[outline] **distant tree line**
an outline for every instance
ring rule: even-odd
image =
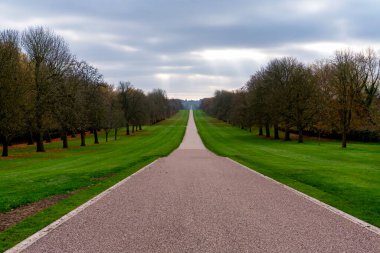
[[[154,124],[171,116],[181,109],[181,101],[167,98],[165,91],[156,88],[146,95],[142,90],[133,87],[129,82],[120,82],[119,86],[115,87],[105,82],[102,76],[97,69],[86,62],[77,60],[70,52],[69,48],[64,39],[45,27],[31,27],[20,33],[14,30],[8,30],[0,31],[0,141],[2,145],[2,156],[8,156],[8,148],[13,138],[27,139],[29,144],[36,144],[36,152],[45,152],[44,141],[51,142],[51,133],[59,131],[63,144],[63,149],[68,147],[67,135],[79,133],[81,137],[81,146],[85,146],[85,135],[89,130],[94,134],[94,143],[99,143],[98,136],[98,131],[104,128],[107,142],[109,130],[114,129],[116,138],[118,128],[126,126],[126,134],[143,129],[142,124]]]
[[[182,103],[183,108],[187,110],[193,109],[194,110],[195,110],[199,109],[200,104],[200,100],[183,100]]]
[[[291,132],[298,134],[298,142],[303,143],[305,130],[310,135],[335,137],[339,136],[342,141],[342,147],[346,148],[348,136],[359,140],[379,140],[380,124],[380,101],[379,94],[380,72],[380,64],[379,57],[371,48],[363,52],[358,53],[350,50],[338,51],[330,58],[307,65],[292,57],[274,59],[251,76],[247,83],[239,90],[233,92],[222,90],[216,91],[214,97],[203,99],[200,107],[207,113],[219,119],[241,127],[249,129],[253,126],[257,127],[260,135],[280,139],[279,131],[284,130],[284,140],[289,141]]]

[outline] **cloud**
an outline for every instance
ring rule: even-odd
[[[20,30],[32,25],[41,25],[49,27],[66,39],[77,58],[85,60],[97,67],[108,82],[117,85],[120,80],[131,81],[135,86],[148,91],[156,87],[166,89],[169,97],[198,98],[212,95],[215,89],[235,89],[241,87],[255,71],[272,58],[291,55],[307,62],[332,55],[337,49],[350,47],[358,51],[371,45],[376,50],[380,48],[380,35],[377,31],[380,20],[380,2],[373,0],[338,0],[334,1],[322,0],[270,0],[266,1],[250,0],[221,0],[217,1],[189,0],[141,0],[83,1],[71,0],[61,1],[39,0],[34,1],[20,0],[5,0],[0,3],[0,29],[12,28]]]

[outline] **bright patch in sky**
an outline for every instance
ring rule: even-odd
[[[195,56],[201,57],[203,59],[211,61],[217,61],[221,60],[226,61],[234,61],[249,60],[253,60],[262,61],[268,58],[268,54],[266,54],[262,52],[258,49],[208,49],[210,50],[206,50],[198,52],[191,53]]]

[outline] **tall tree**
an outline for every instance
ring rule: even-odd
[[[133,86],[131,86],[130,82],[122,82],[122,80],[119,84],[118,92],[119,96],[119,100],[121,105],[122,111],[123,109],[124,118],[126,126],[126,135],[129,135],[130,133],[130,124],[131,112],[130,103],[131,91],[133,88]]]
[[[270,137],[270,131],[269,126],[271,122],[271,102],[270,98],[271,94],[268,90],[269,87],[265,84],[264,80],[265,76],[265,69],[261,69],[251,76],[250,80],[246,84],[248,92],[248,100],[250,111],[250,116],[255,124],[259,129],[259,136],[263,135],[263,129],[265,126],[266,133],[266,137]],[[278,128],[277,130],[277,134],[276,138],[278,138]]]
[[[33,65],[34,73],[34,85],[35,99],[34,103],[35,119],[35,131],[37,147],[37,152],[43,152],[45,151],[43,143],[43,131],[44,127],[43,122],[43,117],[47,109],[49,104],[51,104],[53,85],[55,81],[61,79],[70,66],[71,62],[71,56],[68,47],[61,36],[56,35],[51,31],[42,27],[30,27],[22,34],[22,43],[25,50],[30,61]]]
[[[160,89],[154,89],[154,90],[148,93],[147,98],[149,102],[149,108],[150,112],[149,115],[151,124],[154,124],[165,119],[168,106],[168,101],[165,90]]]
[[[143,91],[140,89],[135,89],[135,88],[130,90],[129,95],[130,99],[129,100],[130,115],[129,119],[131,124],[132,124],[132,132],[139,127],[140,131],[142,128],[142,124],[146,122],[147,120],[148,113],[147,102],[147,98]]]
[[[247,92],[245,89],[242,89],[238,90],[233,93],[233,97],[231,103],[231,108],[229,118],[231,122],[232,123],[242,128],[243,129],[247,127],[247,128],[251,129],[251,123],[247,96]]]
[[[364,88],[365,92],[365,105],[368,109],[372,104],[373,100],[375,99],[379,89],[380,81],[380,60],[373,49],[369,48],[367,50],[362,57],[363,58],[362,63],[364,63],[365,67],[365,71],[364,78],[365,84]]]
[[[311,126],[315,122],[316,116],[318,112],[318,98],[321,97],[317,93],[318,91],[316,87],[315,79],[312,73],[311,69],[305,66],[301,63],[299,63],[294,70],[293,76],[291,81],[292,89],[290,94],[290,98],[293,102],[293,107],[291,108],[291,112],[290,116],[292,123],[296,126],[298,133],[298,142],[303,144],[303,131],[306,127]]]
[[[123,122],[123,112],[117,96],[118,96],[112,85],[107,85],[103,87],[103,91],[105,103],[105,114],[103,126],[104,129],[106,134],[106,142],[108,142],[109,131],[110,132],[113,128],[115,132],[114,140],[115,139],[116,141],[117,137],[117,129],[122,126]]]
[[[181,100],[179,99],[169,99],[168,103],[168,107],[167,116],[170,117],[177,113],[180,110],[184,108],[184,107]]]
[[[85,140],[86,141],[85,137],[86,131],[90,129],[94,125],[94,121],[96,121],[96,102],[93,98],[93,96],[96,96],[96,89],[97,84],[102,82],[102,76],[95,67],[91,66],[87,62],[83,61],[76,61],[73,67],[74,75],[75,77],[73,81],[78,82],[77,91],[75,97],[75,108],[74,112],[76,113],[76,129],[80,132],[81,140],[81,146],[86,146]]]
[[[272,110],[272,114],[271,116],[275,129],[275,136],[279,136],[276,132],[278,129],[278,124],[282,124],[285,131],[285,139],[286,141],[290,140],[291,113],[293,106],[294,101],[290,99],[293,87],[291,86],[293,85],[294,73],[298,63],[297,59],[290,57],[284,57],[284,58],[272,60],[268,65],[266,69],[265,80],[270,90],[272,104],[271,108]]]
[[[20,49],[19,44],[19,36],[17,31],[11,30],[7,30],[0,32],[0,141],[3,147],[2,152],[2,156],[4,157],[8,156],[8,145],[12,136],[22,129],[23,118],[23,113],[22,108],[25,101],[25,85],[22,79]]]
[[[229,91],[223,90],[219,90],[215,92],[214,101],[215,111],[215,115],[217,118],[226,122],[228,121],[232,103],[233,93]]]
[[[76,95],[78,91],[79,83],[76,75],[73,60],[73,65],[64,77],[54,83],[54,96],[52,105],[53,109],[52,111],[61,131],[61,136],[63,143],[63,148],[68,148],[68,140],[67,136],[69,132],[74,132],[76,127],[77,119],[77,112],[74,110],[77,103],[76,99],[78,99]]]
[[[347,50],[345,51],[337,51],[332,62],[334,67],[334,78],[332,83],[336,97],[335,102],[336,108],[338,112],[340,123],[340,129],[342,136],[342,147],[346,149],[347,143],[347,138],[355,112],[363,99],[363,90],[366,83],[365,76],[366,74],[365,69],[365,65],[361,64],[362,59],[362,55],[353,53],[352,51]]]

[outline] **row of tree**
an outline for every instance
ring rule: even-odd
[[[371,48],[363,52],[354,52],[350,50],[338,51],[330,58],[307,65],[292,57],[274,59],[255,73],[241,89],[233,92],[225,91],[216,91],[214,97],[201,100],[201,108],[209,114],[220,119],[245,128],[258,127],[260,135],[271,136],[271,128],[273,127],[274,139],[279,139],[279,130],[284,130],[285,140],[290,140],[290,132],[298,132],[298,141],[302,143],[305,130],[311,134],[331,136],[341,136],[343,149],[347,146],[347,137],[360,135],[372,140],[379,138],[380,122],[380,101],[379,94],[380,72],[380,62],[379,57]]]
[[[14,30],[8,30],[0,31],[0,141],[3,147],[1,156],[8,156],[8,147],[14,137],[28,140],[28,144],[36,143],[36,152],[45,152],[44,140],[50,141],[52,132],[60,132],[64,148],[68,147],[67,134],[81,133],[81,146],[85,146],[85,135],[87,131],[93,132],[95,143],[99,143],[97,134],[100,129],[105,129],[107,141],[110,129],[115,129],[115,138],[119,127],[126,126],[127,134],[136,130],[141,130],[141,124],[153,124],[174,114],[181,108],[181,100],[167,99],[165,91],[158,89],[146,94],[142,90],[135,88],[128,82],[120,82],[118,88],[106,83],[97,69],[84,61],[79,61],[70,53],[69,48],[64,39],[48,29],[41,27],[31,27],[20,33]]]

